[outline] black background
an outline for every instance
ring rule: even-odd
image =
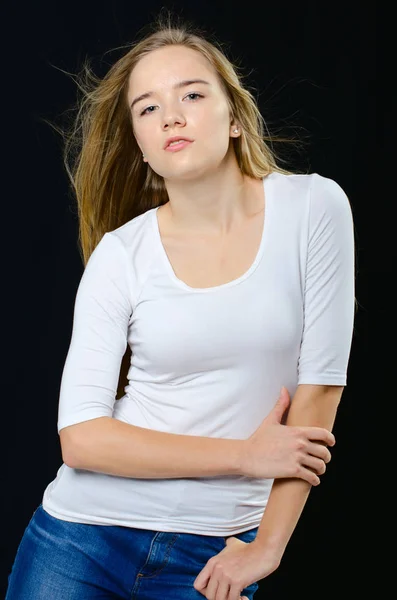
[[[368,489],[358,474],[363,454],[362,419],[369,390],[364,365],[367,342],[367,287],[370,207],[382,200],[370,195],[369,181],[374,163],[375,68],[374,16],[365,5],[317,2],[233,4],[216,0],[191,3],[175,2],[40,2],[22,2],[9,7],[3,25],[7,48],[3,57],[3,168],[3,213],[11,215],[3,222],[3,274],[5,307],[3,329],[3,428],[4,452],[0,590],[5,593],[7,578],[21,537],[46,488],[62,463],[56,424],[60,379],[70,340],[74,299],[83,268],[77,246],[77,219],[62,161],[60,138],[41,119],[55,120],[74,103],[76,92],[73,80],[61,71],[78,72],[84,57],[91,56],[96,73],[102,76],[123,51],[104,53],[134,40],[134,36],[165,6],[212,33],[229,48],[228,56],[242,65],[249,85],[256,89],[259,107],[270,127],[281,127],[285,133],[297,132],[306,143],[303,152],[291,154],[293,165],[337,180],[350,198],[356,230],[356,296],[358,303],[348,377],[334,429],[337,441],[332,460],[319,488],[314,487],[278,570],[260,584],[256,597],[286,598],[294,592],[299,597],[310,593],[333,599],[339,592],[358,594],[362,572],[356,560],[363,546],[358,533],[363,524],[363,505],[368,518]]]

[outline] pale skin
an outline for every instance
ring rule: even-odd
[[[256,232],[263,182],[243,175],[238,166],[231,138],[241,136],[241,124],[232,118],[225,94],[212,67],[200,53],[182,46],[171,46],[151,52],[139,61],[129,77],[128,104],[150,91],[152,95],[141,99],[130,108],[135,139],[151,168],[164,179],[170,201],[158,210],[159,222],[172,240],[180,244],[189,239],[191,247],[200,248],[202,259],[205,246],[213,259],[209,268],[207,287],[221,283],[227,269],[232,280],[229,254],[240,238]],[[311,442],[313,450],[308,449],[308,439],[303,434],[306,426],[332,430],[336,412],[343,390],[343,386],[298,385],[291,402],[285,429],[296,434],[302,429],[300,442],[306,453],[306,472],[311,475],[305,479],[297,469],[291,476],[279,475],[275,481],[255,541],[247,545],[234,537],[229,538],[225,549],[209,561],[196,578],[194,586],[207,600],[240,600],[243,588],[267,576],[277,568],[303,509],[312,485],[317,485],[330,459],[329,450],[319,441]],[[256,473],[257,466],[252,457],[261,455],[255,449],[261,437],[254,434],[247,442],[243,472]],[[166,138],[179,135],[195,140],[183,150],[176,152],[164,151]],[[291,399],[285,389],[279,399],[281,413],[286,409]],[[180,81],[201,79],[207,82],[175,87]],[[203,288],[203,274],[187,284]],[[179,262],[179,277],[189,276],[184,263]],[[285,440],[278,425],[275,448]],[[248,256],[248,264],[239,266],[242,273],[250,265]],[[335,443],[328,439],[329,446]]]

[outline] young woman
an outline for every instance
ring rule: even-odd
[[[133,45],[85,95],[65,154],[81,141],[81,150],[70,173],[79,207],[80,241],[85,267],[76,296],[72,336],[61,381],[58,427],[64,463],[46,490],[22,537],[9,578],[6,600],[168,599],[251,600],[261,580],[277,568],[312,487],[325,471],[335,439],[331,431],[346,379],[354,319],[354,247],[352,214],[348,198],[336,182],[318,174],[293,173],[280,167],[265,140],[263,120],[252,96],[218,44],[184,25],[161,25]],[[116,395],[127,356],[129,369],[121,397]]]

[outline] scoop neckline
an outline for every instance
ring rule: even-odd
[[[235,279],[220,285],[202,288],[203,287],[192,287],[177,277],[166,252],[161,237],[158,220],[157,213],[159,206],[152,209],[152,223],[155,234],[157,244],[159,248],[161,259],[172,281],[179,287],[187,291],[195,293],[207,293],[222,290],[237,285],[245,280],[255,271],[261,260],[264,253],[265,246],[268,238],[269,222],[269,216],[271,212],[272,198],[270,182],[269,178],[272,178],[275,173],[273,172],[262,178],[263,188],[263,204],[264,210],[262,232],[260,244],[254,261],[245,273]]]

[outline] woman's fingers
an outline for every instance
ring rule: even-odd
[[[335,437],[331,432],[326,429],[319,427],[300,427],[301,431],[307,438],[307,439],[325,443],[328,446],[335,446]]]
[[[327,447],[319,443],[309,442],[307,448],[307,452],[311,455],[321,459],[326,463],[329,463],[331,459],[331,453]]]
[[[316,486],[320,484],[320,479],[316,473],[308,468],[304,466],[302,466],[298,477],[308,482],[311,486]]]
[[[313,471],[318,475],[322,475],[324,474],[326,470],[326,466],[325,462],[321,459],[310,455],[308,455],[304,458],[303,463],[303,465],[308,468],[309,468]]]

